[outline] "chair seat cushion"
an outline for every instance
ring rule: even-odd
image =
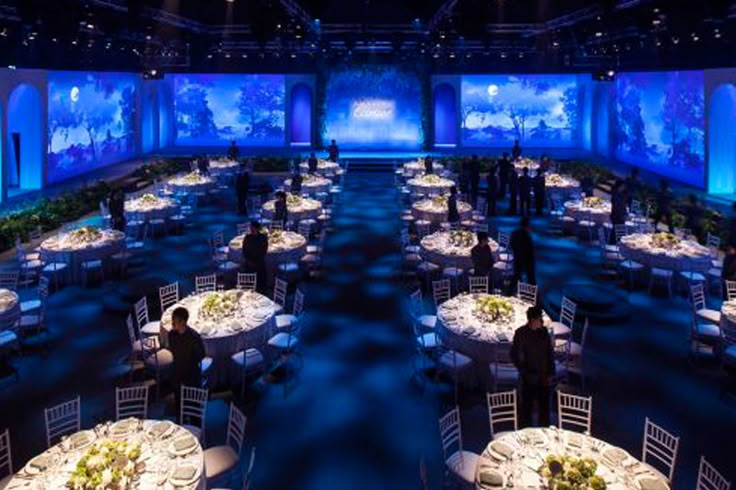
[[[203,453],[206,478],[208,479],[216,478],[226,474],[239,467],[239,457],[230,446],[224,445],[222,446],[217,446],[206,449]]]
[[[37,269],[42,267],[43,265],[41,261],[37,259],[33,260],[28,260],[21,263],[20,267],[22,270]]]
[[[446,351],[440,356],[438,361],[444,368],[449,369],[455,369],[460,370],[466,368],[472,364],[472,359],[465,355],[456,351]]]
[[[213,359],[210,357],[205,357],[201,362],[200,366],[201,372],[202,374],[206,374],[209,370],[211,367],[213,363]]]
[[[651,274],[658,277],[665,278],[671,278],[673,275],[673,271],[667,269],[663,269],[655,267],[651,269]]]
[[[222,262],[217,265],[217,269],[221,271],[231,271],[236,270],[240,268],[240,265],[234,262],[230,261],[224,261],[226,262]]]
[[[686,271],[682,272],[680,272],[680,275],[688,281],[693,282],[705,282],[705,279],[706,280],[704,275],[698,272]]]
[[[34,300],[30,300],[21,302],[20,307],[22,313],[26,313],[39,308],[41,307],[41,303],[40,299],[32,299]]]
[[[26,328],[34,327],[39,325],[41,320],[40,315],[36,314],[30,314],[28,315],[24,315],[20,317],[19,325],[21,329]]]
[[[430,332],[417,337],[417,341],[420,346],[424,349],[436,349],[439,345],[439,340],[435,332]]]
[[[0,332],[0,347],[4,347],[14,345],[18,341],[18,337],[14,332],[7,330]]]
[[[299,321],[298,317],[292,314],[279,314],[281,315],[276,315],[275,320],[275,324],[278,329],[284,329],[289,328],[295,325]]]
[[[431,272],[439,270],[439,266],[435,264],[428,262],[423,262],[417,266],[418,271]]]
[[[731,363],[736,362],[736,344],[732,344],[724,349],[723,352],[723,357]]]
[[[708,270],[707,274],[710,278],[714,278],[718,280],[722,279],[722,269],[720,268],[712,268]]]
[[[708,338],[712,340],[720,339],[721,334],[720,329],[718,326],[711,323],[700,323],[696,325],[696,332],[698,337],[703,338]]]
[[[241,368],[245,367],[246,370],[254,369],[260,366],[264,362],[264,358],[260,351],[254,348],[250,348],[243,351],[241,351],[231,356],[231,360]]]
[[[433,315],[420,315],[417,320],[420,325],[425,328],[430,329],[434,329],[436,325],[437,321],[437,316]]]
[[[721,314],[719,311],[705,308],[706,309],[701,309],[696,311],[695,313],[697,317],[703,320],[713,324],[719,325],[721,320]]]
[[[620,262],[619,266],[624,269],[628,269],[634,271],[638,271],[643,269],[644,265],[634,261],[628,259]]]
[[[567,326],[558,321],[554,321],[550,323],[549,328],[551,328],[555,336],[559,336],[568,335],[571,331],[570,327]]]
[[[268,340],[268,345],[272,347],[277,349],[282,350],[290,349],[297,345],[299,339],[293,335],[287,333],[281,332],[275,335]]]
[[[454,267],[448,267],[443,269],[443,275],[448,277],[455,278],[461,277],[464,273],[465,272],[461,269]]]
[[[92,260],[86,261],[81,263],[81,267],[84,269],[94,269],[101,268],[102,266],[102,260],[96,259],[98,260]]]
[[[167,349],[160,349],[154,354],[147,357],[145,361],[146,365],[150,368],[155,368],[157,364],[160,369],[164,369],[171,366],[173,363],[173,354]]]
[[[278,266],[279,271],[284,272],[295,272],[299,270],[299,266],[297,263],[291,262],[289,263],[285,263]]]
[[[445,462],[447,466],[452,472],[456,476],[464,482],[469,484],[473,484],[475,480],[475,474],[479,459],[479,455],[472,452],[462,450],[464,451],[458,451],[449,456]]]
[[[142,334],[147,336],[158,335],[160,332],[160,321],[150,321],[144,325],[140,330]]]
[[[66,269],[67,268],[67,264],[63,263],[50,263],[45,266],[42,269],[44,273],[52,273],[62,271]]]

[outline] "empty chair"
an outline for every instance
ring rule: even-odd
[[[642,461],[657,471],[664,470],[662,472],[669,482],[671,482],[675,469],[679,446],[679,437],[673,435],[667,431],[655,424],[647,417],[645,421],[643,443],[643,448]]]
[[[469,276],[469,292],[472,294],[487,294],[489,291],[489,285],[488,276]]]
[[[517,394],[516,390],[494,393],[487,393],[487,403],[491,438],[494,439],[507,432],[518,430]],[[504,431],[499,429],[507,429]]]
[[[16,291],[18,288],[20,272],[16,270],[8,270],[6,271],[0,271],[0,288]]]
[[[202,442],[204,441],[205,433],[205,427],[206,409],[208,398],[208,390],[199,387],[181,386],[180,393],[180,406],[179,423]]]
[[[439,427],[443,453],[443,457],[447,471],[451,474],[454,479],[467,486],[474,485],[475,477],[475,473],[479,458],[478,454],[463,449],[462,431],[459,408],[456,407],[439,419]]]
[[[696,490],[729,490],[732,484],[706,460],[704,456],[701,456],[696,486]]]
[[[125,418],[132,417],[143,419],[147,419],[148,407],[148,386],[143,385],[141,386],[136,386],[120,388],[116,388],[116,420],[120,420]]]
[[[222,253],[226,254],[228,252],[228,248],[224,240],[224,233],[222,229],[217,230],[213,231],[210,241],[210,243],[214,253]]]
[[[721,312],[706,307],[704,288],[703,284],[694,284],[690,286],[692,306],[691,350],[696,355],[701,353],[712,354],[721,337],[721,332],[719,327],[721,319]]]
[[[433,296],[436,308],[438,307],[443,303],[451,298],[451,287],[449,279],[441,279],[443,280],[434,281],[432,282]]]
[[[511,358],[511,342],[499,342],[494,346],[493,355],[493,359],[490,365],[490,372],[493,385],[493,391],[497,391],[499,386],[515,388],[518,384],[519,380],[519,372]]]
[[[300,289],[297,289],[295,293],[293,306],[291,315],[285,313],[276,315],[274,320],[277,329],[281,330],[286,329],[294,329],[302,318],[304,307],[304,296]]]
[[[662,283],[667,289],[669,297],[672,295],[672,287],[674,272],[669,268],[671,264],[671,259],[656,256],[652,256],[650,260],[650,278],[648,290],[651,295],[652,290],[656,283]]]
[[[523,301],[532,305],[537,305],[537,287],[538,286],[521,282],[518,282],[517,289],[517,297]]]
[[[557,392],[558,410],[558,426],[560,429],[573,430],[580,430],[589,434],[591,430],[592,408],[592,397],[581,396],[564,393],[558,390]]]
[[[47,298],[49,293],[49,279],[46,277],[40,277],[39,280],[37,290],[37,297],[35,298],[26,300],[21,302],[20,307],[22,313],[28,313],[41,307],[41,302]]]
[[[128,314],[126,318],[126,327],[128,334],[131,347],[131,351],[130,360],[131,362],[140,358],[142,351],[142,347],[140,337],[140,331],[136,327],[131,314]]]
[[[237,281],[236,288],[242,290],[246,291],[255,292],[257,287],[257,273],[238,273],[237,277]]]
[[[63,437],[79,432],[81,427],[80,416],[80,396],[73,399],[50,408],[46,408],[44,412],[46,427],[47,446],[50,447]]]
[[[139,331],[145,336],[158,335],[160,331],[160,321],[150,321],[149,316],[147,301],[145,296],[135,303],[135,313]]]
[[[210,274],[212,275],[200,276],[195,276],[195,290],[197,294],[208,292],[213,292],[217,290],[217,274]]]
[[[141,351],[145,368],[148,372],[153,374],[156,382],[157,392],[157,397],[160,393],[161,381],[170,374],[173,363],[173,354],[167,349],[161,348],[158,336],[154,335],[141,338]]]
[[[13,476],[13,472],[12,457],[10,437],[8,428],[0,436],[0,489],[5,489],[10,480]]]
[[[549,328],[553,331],[554,336],[565,336],[569,335],[573,328],[575,321],[577,305],[566,297],[562,297],[561,309],[559,321],[552,321]]]
[[[203,453],[206,478],[208,487],[218,484],[232,483],[232,477],[237,476],[240,472],[240,458],[247,420],[244,414],[231,402],[226,440],[225,444],[208,448]]]
[[[175,282],[168,285],[159,288],[159,296],[162,314],[170,307],[177,303],[180,299],[179,292],[179,282]]]
[[[421,328],[430,330],[435,328],[437,321],[436,315],[428,315],[424,314],[424,304],[421,289],[416,289],[410,296],[410,311],[414,323],[418,324]]]
[[[736,281],[731,281],[727,280],[726,282],[725,280],[726,290],[726,296],[727,300],[731,301],[732,300],[736,300]]]
[[[454,393],[456,404],[458,399],[458,391],[461,380],[466,379],[472,374],[473,362],[471,358],[459,352],[443,346],[439,338],[437,338],[438,347],[436,356],[437,358],[437,368],[440,372],[450,376],[453,382]],[[434,333],[431,332],[426,336]]]
[[[286,306],[286,302],[288,283],[280,278],[275,278],[274,290],[273,295],[273,301],[283,308],[287,307]]]

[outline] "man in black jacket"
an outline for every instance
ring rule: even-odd
[[[515,291],[518,283],[525,274],[527,283],[532,284],[536,284],[535,271],[535,260],[534,245],[530,230],[530,221],[528,217],[522,217],[519,227],[513,232],[510,240],[510,244],[514,258],[514,274],[511,286],[512,291]]]
[[[532,180],[529,174],[529,170],[525,166],[522,175],[519,179],[518,183],[520,207],[520,214],[523,216],[531,216],[531,198]]]
[[[478,242],[471,250],[471,255],[474,271],[474,276],[482,276],[489,277],[493,269],[494,260],[489,244],[489,236],[487,232],[477,232],[477,238]]]
[[[273,221],[282,223],[282,224],[285,229],[287,224],[288,218],[288,214],[287,197],[286,192],[280,191],[276,193],[276,199],[274,204],[274,208]]]
[[[231,160],[237,161],[239,159],[240,153],[239,149],[235,140],[233,140],[228,150],[228,158]]]
[[[723,260],[722,269],[722,281],[736,281],[736,243],[729,243],[726,247],[726,254]],[[724,299],[728,299],[727,295],[727,291],[724,286]]]
[[[546,180],[545,176],[544,171],[540,168],[533,180],[532,184],[534,192],[536,212],[537,215],[542,216],[545,205],[546,199]]]
[[[515,331],[511,353],[511,359],[519,372],[521,384],[521,427],[527,427],[532,425],[532,418],[534,411],[534,405],[538,404],[538,425],[542,427],[549,427],[550,417],[550,389],[555,372],[554,355],[551,339],[548,330],[544,327],[542,309],[538,306],[532,306],[527,311],[527,323]]]
[[[500,199],[504,199],[506,195],[507,187],[509,179],[510,173],[514,172],[514,168],[511,162],[510,163],[508,152],[504,152],[502,157],[499,162],[498,166],[498,170],[500,189],[499,195]]]
[[[119,189],[114,191],[109,200],[109,210],[112,228],[118,231],[125,232],[126,224],[125,209],[124,211],[125,203],[125,198],[122,190]]]
[[[204,344],[199,334],[188,326],[189,313],[185,307],[176,307],[172,313],[172,329],[168,335],[168,346],[173,358],[173,370],[172,375],[178,412],[179,398],[182,386],[201,388],[201,363],[205,356]]]
[[[247,201],[250,182],[250,175],[245,166],[241,166],[240,171],[237,176],[235,185],[236,189],[236,194],[238,202],[238,214],[247,214]]]
[[[266,260],[268,249],[268,237],[262,230],[260,223],[257,221],[251,221],[249,232],[243,238],[242,251],[243,261],[241,265],[241,271],[247,273],[257,273],[257,288],[260,293],[266,290]]]
[[[314,174],[317,172],[318,166],[318,160],[315,153],[313,152],[312,151],[308,160],[308,171],[310,174]]]

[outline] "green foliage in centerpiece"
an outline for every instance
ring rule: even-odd
[[[91,243],[96,241],[102,238],[102,232],[97,228],[89,226],[85,226],[70,232],[70,236],[74,241],[84,243]]]
[[[449,231],[449,242],[452,246],[463,248],[472,247],[475,243],[475,235],[471,232],[462,230]]]
[[[606,484],[603,479],[595,474],[597,470],[597,464],[594,460],[587,458],[579,458],[568,456],[562,456],[550,455],[545,459],[545,463],[538,469],[539,474],[545,479],[550,490],[606,490]]]
[[[124,441],[107,441],[91,447],[77,463],[75,469],[67,483],[67,488],[75,490],[126,490],[133,487],[133,477],[139,472],[136,463],[141,454],[141,445],[130,445]]]
[[[159,202],[160,198],[155,195],[151,193],[147,193],[140,196],[139,200],[143,203],[149,205],[151,205],[155,204]]]
[[[446,208],[447,206],[447,197],[445,196],[436,196],[431,199],[431,202],[433,206]]]
[[[495,322],[501,320],[511,320],[514,313],[514,309],[511,303],[507,300],[498,296],[482,296],[476,300],[476,313],[486,318],[490,321]]]
[[[606,201],[599,197],[594,196],[590,196],[583,199],[583,205],[586,207],[596,209],[605,207]]]
[[[437,175],[433,174],[427,174],[429,175],[424,175],[418,178],[419,182],[425,185],[436,185],[441,184],[444,180],[443,178]]]
[[[221,292],[209,292],[204,299],[200,308],[200,317],[207,319],[219,319],[231,315],[237,309],[239,297],[238,291],[231,291]]]
[[[654,247],[663,249],[667,250],[671,250],[675,248],[680,244],[681,240],[675,235],[671,233],[665,232],[660,232],[652,235],[651,242]]]
[[[302,203],[303,200],[302,197],[294,194],[287,194],[287,207],[299,207]]]

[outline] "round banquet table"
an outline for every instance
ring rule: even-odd
[[[495,359],[495,345],[502,343],[512,342],[515,330],[527,323],[526,314],[527,310],[531,305],[515,297],[509,297],[485,294],[461,294],[443,303],[438,309],[437,333],[445,345],[466,355],[472,359],[487,372],[487,365]],[[508,302],[513,307],[513,313],[509,318],[493,321],[482,318],[476,311],[475,303],[478,299],[492,297],[499,298]],[[551,319],[544,313],[544,324],[549,324]]]
[[[636,459],[624,450],[593,437],[571,431],[554,428],[530,428],[507,433],[490,442],[479,458],[475,474],[476,490],[485,490],[506,488],[525,489],[535,489],[548,488],[547,483],[538,471],[548,456],[592,459],[597,465],[595,475],[603,479],[608,490],[668,490],[669,486],[664,478],[658,471]]]
[[[721,324],[722,328],[731,330],[732,331],[736,330],[736,300],[732,300],[728,301],[724,301],[722,305],[721,312]]]
[[[433,174],[434,175],[417,176],[407,181],[407,184],[410,188],[412,192],[426,194],[446,194],[455,184],[452,180],[438,176]]]
[[[212,177],[199,175],[200,174],[192,173],[183,176],[175,177],[169,180],[167,184],[171,188],[173,192],[182,193],[206,193],[216,185],[216,181]]]
[[[472,268],[473,264],[471,254],[471,249],[478,243],[476,234],[471,232],[467,232],[472,238],[472,242],[467,246],[459,246],[451,243],[451,237],[454,232],[439,231],[424,237],[420,242],[420,254],[424,259],[441,267],[456,267],[460,269],[468,270]],[[489,246],[494,257],[497,257],[499,246],[494,240],[489,239]]]
[[[410,178],[422,175],[425,173],[425,165],[423,161],[414,161],[403,164],[403,175]],[[444,170],[444,166],[439,163],[433,162],[433,173],[439,173]]]
[[[561,199],[569,199],[580,194],[581,190],[580,183],[571,177],[564,175],[555,174],[545,175],[545,182],[547,194],[560,196]]]
[[[332,162],[320,159],[318,162],[316,173],[323,176],[330,177],[335,176],[339,174],[341,169],[339,164],[335,162]],[[308,162],[304,162],[300,164],[300,168],[304,174],[309,172],[309,166]]]
[[[299,221],[309,219],[315,219],[321,214],[322,208],[322,203],[314,199],[302,198],[299,205],[297,206],[287,204],[288,219],[292,221]],[[270,200],[265,202],[262,207],[264,216],[272,220],[274,212],[275,200]]]
[[[125,201],[125,210],[126,216],[131,217],[136,216],[144,221],[148,221],[152,219],[166,219],[177,214],[179,210],[179,206],[177,202],[170,198],[163,198],[151,195],[153,199],[141,196],[137,198]]]
[[[8,289],[0,288],[0,331],[8,327],[12,327],[20,317],[21,312],[20,307],[20,301],[16,292]]]
[[[40,253],[44,262],[68,263],[75,278],[81,262],[96,260],[102,260],[123,250],[125,243],[125,233],[115,230],[98,230],[102,237],[95,241],[85,242],[74,239],[74,233],[79,230],[74,230],[50,237],[43,241],[40,246]]]
[[[674,248],[670,249],[659,248],[652,243],[653,234],[634,233],[621,238],[619,242],[619,252],[623,257],[647,266],[677,271],[689,271],[705,273],[712,267],[712,260],[710,250],[694,241],[682,239]]]
[[[281,307],[268,298],[258,293],[235,290],[221,292],[208,292],[190,295],[168,308],[162,315],[160,326],[161,342],[162,346],[168,346],[168,336],[172,328],[171,316],[174,309],[181,306],[189,311],[189,326],[199,333],[203,340],[207,356],[213,358],[213,365],[208,375],[211,386],[215,386],[226,381],[230,356],[248,347],[261,346],[267,339],[275,314],[281,311]],[[226,295],[235,295],[237,305],[232,313],[206,318],[201,309],[205,300],[212,295]]]
[[[319,176],[311,176],[307,174],[303,176],[302,188],[302,192],[310,194],[315,194],[324,192],[328,192],[332,185],[332,181],[326,178]],[[291,185],[292,179],[289,178],[284,181],[284,185],[287,190],[291,190]]]
[[[270,239],[266,260],[268,269],[275,269],[279,264],[298,261],[306,252],[307,240],[301,235],[295,232],[287,231],[281,232],[282,238],[282,242],[274,243]],[[242,244],[245,235],[238,235],[229,242],[228,249],[228,260],[238,263],[242,262]]]
[[[583,200],[576,200],[574,201],[567,201],[564,203],[565,215],[569,216],[577,220],[589,220],[594,222],[599,225],[603,225],[610,222],[611,204],[609,200],[603,200],[601,206],[597,207],[592,207],[585,204]]]
[[[197,438],[184,428],[168,421],[144,420],[132,418],[113,423],[101,424],[90,430],[84,430],[70,436],[29,461],[26,466],[13,476],[6,488],[14,488],[32,490],[65,489],[79,461],[90,449],[108,442],[127,442],[128,447],[140,445],[141,452],[137,462],[142,468],[133,478],[131,487],[140,489],[155,488],[170,490],[178,488],[205,489],[203,448]],[[182,476],[186,480],[177,480]]]
[[[513,163],[516,170],[519,175],[522,175],[524,167],[529,169],[529,176],[531,177],[535,176],[537,172],[540,167],[539,163],[531,159],[525,158],[521,158]]]
[[[237,160],[221,159],[217,160],[209,160],[209,170],[211,174],[224,176],[231,175],[235,174],[239,168],[240,164]]]
[[[431,199],[427,199],[416,202],[412,206],[412,215],[418,220],[426,220],[433,224],[438,224],[447,222],[447,205],[446,200],[439,204]],[[472,219],[472,206],[466,202],[458,201],[457,206],[461,221]]]

